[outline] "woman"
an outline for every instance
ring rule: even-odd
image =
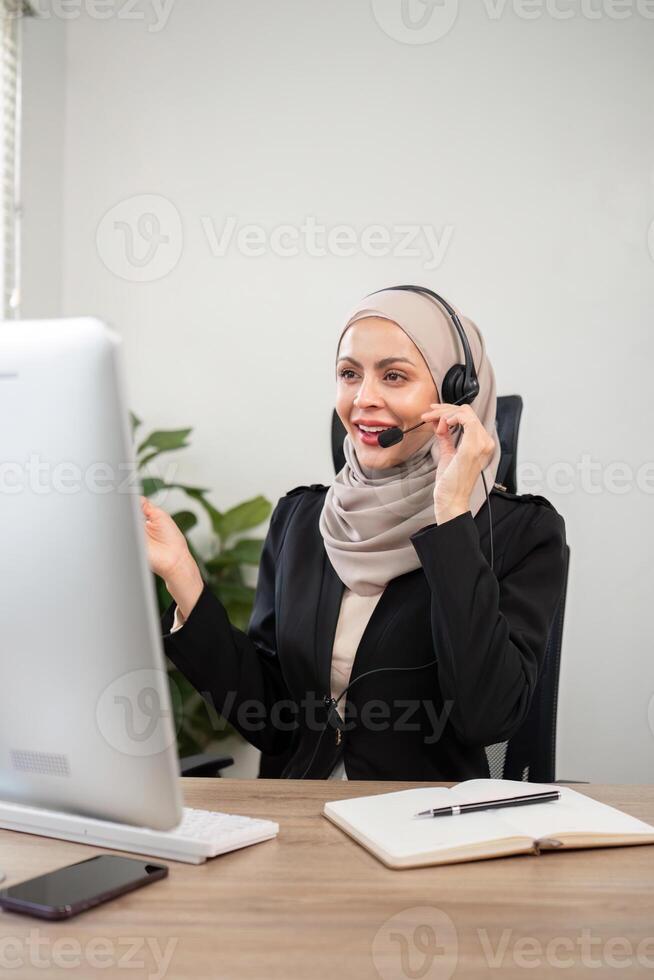
[[[283,777],[452,781],[489,775],[484,746],[509,739],[527,716],[563,583],[565,532],[563,520],[544,497],[509,494],[493,486],[501,452],[495,429],[495,377],[477,326],[461,315],[480,389],[470,404],[445,403],[440,396],[447,371],[461,360],[461,339],[441,304],[423,293],[395,287],[368,296],[351,312],[339,337],[336,368],[336,409],[345,429],[345,465],[330,486],[300,486],[288,492],[275,507],[263,550],[254,606],[247,634],[231,626],[223,607],[204,582],[182,535],[166,513],[143,498],[150,562],[176,600],[163,617],[165,652],[183,674],[246,739],[266,753],[290,755]],[[377,440],[380,428],[412,429],[401,441],[384,449]]]

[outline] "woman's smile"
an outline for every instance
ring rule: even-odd
[[[373,446],[378,446],[378,437],[379,433],[389,428],[395,427],[396,423],[374,421],[374,420],[363,419],[357,421],[353,420],[353,425],[359,438],[365,445]]]
[[[404,431],[420,423],[422,411],[438,399],[435,383],[428,367],[414,343],[398,325],[391,321],[374,316],[356,321],[344,331],[337,356],[336,410],[356,449],[358,459],[365,467],[388,468],[400,463],[430,439],[430,427],[417,428],[398,443],[385,447],[378,444],[379,433],[390,428],[398,428]]]

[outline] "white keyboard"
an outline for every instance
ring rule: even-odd
[[[51,810],[0,801],[0,828],[55,838],[190,863],[199,864],[212,857],[275,837],[279,830],[279,825],[271,821],[184,807],[182,822],[172,831],[161,831],[112,822]]]

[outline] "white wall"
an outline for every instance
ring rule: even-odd
[[[345,312],[366,291],[400,281],[427,283],[457,303],[483,329],[501,393],[520,392],[526,401],[520,440],[521,463],[580,465],[584,454],[600,465],[595,482],[613,479],[609,465],[621,461],[634,469],[653,458],[653,416],[647,371],[654,353],[648,316],[654,299],[654,267],[646,236],[654,214],[654,131],[647,125],[653,70],[654,21],[635,9],[618,21],[608,0],[595,0],[598,18],[585,16],[576,0],[558,3],[574,15],[564,20],[544,11],[534,20],[487,0],[462,5],[452,29],[432,44],[403,43],[383,32],[379,22],[399,9],[399,0],[326,4],[313,0],[250,0],[249,4],[178,0],[161,30],[153,30],[153,8],[143,2],[144,20],[78,18],[67,21],[64,166],[60,191],[64,214],[62,308],[67,314],[94,312],[115,323],[124,337],[133,408],[153,426],[193,425],[193,446],[180,460],[184,479],[215,489],[214,501],[222,509],[261,491],[273,501],[297,483],[330,482],[329,430],[335,338]],[[628,483],[626,492],[588,492],[577,472],[566,494],[547,481],[539,486],[565,517],[572,554],[560,697],[558,776],[606,782],[648,781],[654,771],[654,718],[648,725],[648,705],[654,694],[651,541],[654,496]],[[270,230],[282,224],[298,226],[309,216],[327,227],[424,224],[452,235],[442,263],[427,270],[428,255],[372,257],[359,247],[353,256],[247,256],[232,246],[222,258],[212,255],[201,220],[212,219],[218,237],[229,217]],[[115,220],[134,221],[142,210],[155,210],[169,239],[148,267],[128,266]],[[40,250],[26,242],[26,310],[43,306],[39,285],[57,245]],[[52,177],[31,167],[26,179],[26,205],[53,192]],[[174,206],[182,222],[177,230],[160,200],[124,204],[98,228],[105,211],[135,195],[158,195]],[[165,272],[168,259],[172,270],[151,282],[125,281],[112,268],[134,277]],[[57,68],[41,63],[41,84]]]
[[[22,78],[22,158],[21,175],[23,188],[22,201],[22,316],[39,318],[61,314],[63,298],[63,212],[65,104],[66,65],[65,58],[66,24],[59,19],[39,20],[31,17],[24,22]]]

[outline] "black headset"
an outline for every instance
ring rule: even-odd
[[[455,364],[450,367],[442,381],[441,392],[441,401],[452,404],[468,404],[478,395],[480,387],[468,339],[457,313],[446,300],[433,291],[426,287],[411,285],[400,285],[375,291],[371,295],[391,290],[401,290],[429,296],[445,310],[459,336],[464,353],[464,363]]]
[[[441,401],[450,404],[470,404],[479,393],[480,388],[469,342],[458,315],[452,306],[441,296],[427,287],[405,284],[378,290],[368,295],[372,296],[378,293],[394,290],[412,292],[430,297],[446,311],[460,339],[464,354],[464,363],[453,364],[444,376],[441,386]],[[489,513],[490,567],[494,571],[494,549],[491,506],[484,471],[481,475]]]
[[[445,310],[459,336],[464,353],[464,363],[458,363],[451,366],[443,379],[441,387],[441,401],[450,404],[469,404],[477,396],[480,387],[468,339],[456,311],[446,300],[428,288],[409,284],[390,287],[368,294],[371,296],[391,290],[401,290],[429,296]],[[340,718],[337,710],[338,704],[353,684],[373,673],[391,671],[408,671],[425,669],[437,663],[437,657],[425,664],[412,667],[389,667],[372,669],[360,675],[348,684],[337,699],[325,696],[324,703],[328,711],[328,718],[320,735],[309,763],[300,778],[305,778],[315,758],[330,721],[337,730],[342,731],[346,722]],[[490,567],[494,571],[494,555],[491,506],[484,473],[482,470],[481,475],[484,487],[489,514],[490,553],[491,557]]]

